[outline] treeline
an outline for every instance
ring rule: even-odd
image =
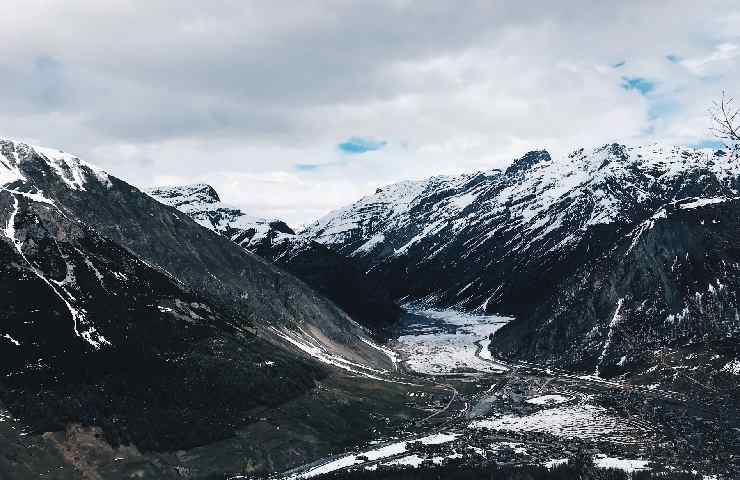
[[[207,444],[232,436],[237,429],[256,420],[250,416],[253,408],[279,405],[314,387],[314,382],[325,373],[300,359],[295,359],[263,342],[252,342],[245,348],[245,342],[227,335],[215,336],[182,344],[161,353],[137,347],[145,344],[132,342],[131,348],[125,345],[77,358],[68,355],[45,371],[23,377],[21,383],[14,378],[0,380],[0,401],[34,433],[64,430],[69,422],[101,427],[108,442],[113,446],[133,444],[143,451],[172,451]],[[274,363],[268,367],[261,362],[270,358]]]

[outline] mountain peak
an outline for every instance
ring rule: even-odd
[[[534,151],[530,151],[520,158],[515,160],[506,170],[506,174],[523,172],[535,165],[542,162],[549,162],[551,159],[550,153],[545,150],[536,150]]]
[[[258,217],[245,213],[241,209],[224,205],[215,189],[206,183],[198,183],[189,185],[159,187],[148,190],[148,194],[160,202],[176,208],[187,214],[204,227],[226,236],[241,246],[248,249],[255,248],[263,242],[269,244],[285,242],[287,246],[304,247],[308,241],[295,236],[295,232],[283,221],[279,219]]]
[[[196,184],[155,187],[147,191],[149,194],[161,201],[165,198],[167,203],[175,207],[184,204],[191,204],[195,203],[202,204],[214,204],[222,202],[216,190],[208,184],[204,183],[194,183]]]
[[[64,183],[69,189],[85,191],[85,185],[89,179],[93,178],[110,188],[110,180],[107,173],[96,166],[83,161],[76,156],[60,150],[36,146],[0,137],[0,185],[7,185],[27,180],[23,170],[34,160],[44,162]]]

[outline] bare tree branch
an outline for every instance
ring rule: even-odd
[[[735,106],[735,99],[729,96],[723,90],[720,101],[713,101],[713,105],[708,111],[713,124],[709,131],[717,138],[735,144],[740,143],[740,124],[737,120],[738,115],[740,115],[740,108]]]

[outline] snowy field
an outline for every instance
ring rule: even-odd
[[[597,467],[604,468],[613,468],[623,470],[630,473],[640,471],[649,470],[649,461],[641,459],[628,459],[614,458],[603,454],[599,454],[594,457],[594,463]]]
[[[561,395],[552,394],[550,395],[544,395],[526,400],[526,404],[527,403],[534,405],[554,405],[569,402],[574,398]]]
[[[386,445],[382,447],[359,453],[344,456],[313,467],[301,473],[288,477],[292,479],[300,479],[309,478],[341,469],[400,455],[406,452],[408,443],[418,441],[425,445],[437,445],[450,442],[456,439],[460,435],[452,433],[440,433],[416,439],[402,441]],[[411,456],[408,456],[397,459],[408,464],[412,464]]]
[[[508,317],[476,315],[452,310],[408,310],[402,321],[401,335],[398,340],[397,348],[401,353],[408,368],[421,374],[438,375],[476,371],[484,372],[503,371],[507,368],[491,362],[487,346],[489,342],[488,336],[513,319]],[[479,347],[475,342],[480,342],[481,348],[480,357],[476,355]]]
[[[469,428],[478,429],[484,428],[496,430],[501,430],[535,432],[542,432],[565,437],[609,440],[619,443],[638,443],[644,440],[648,426],[636,419],[617,417],[601,407],[587,404],[581,404],[572,406],[562,406],[541,410],[531,415],[519,416],[507,414],[474,421],[469,424]]]

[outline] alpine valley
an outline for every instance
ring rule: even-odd
[[[0,142],[0,479],[145,479],[302,478],[740,479],[740,158],[738,151],[610,144],[553,158],[547,151],[530,151],[504,169],[389,184],[295,232],[285,221],[230,207],[209,184],[166,186],[143,191],[70,154],[10,140]]]

